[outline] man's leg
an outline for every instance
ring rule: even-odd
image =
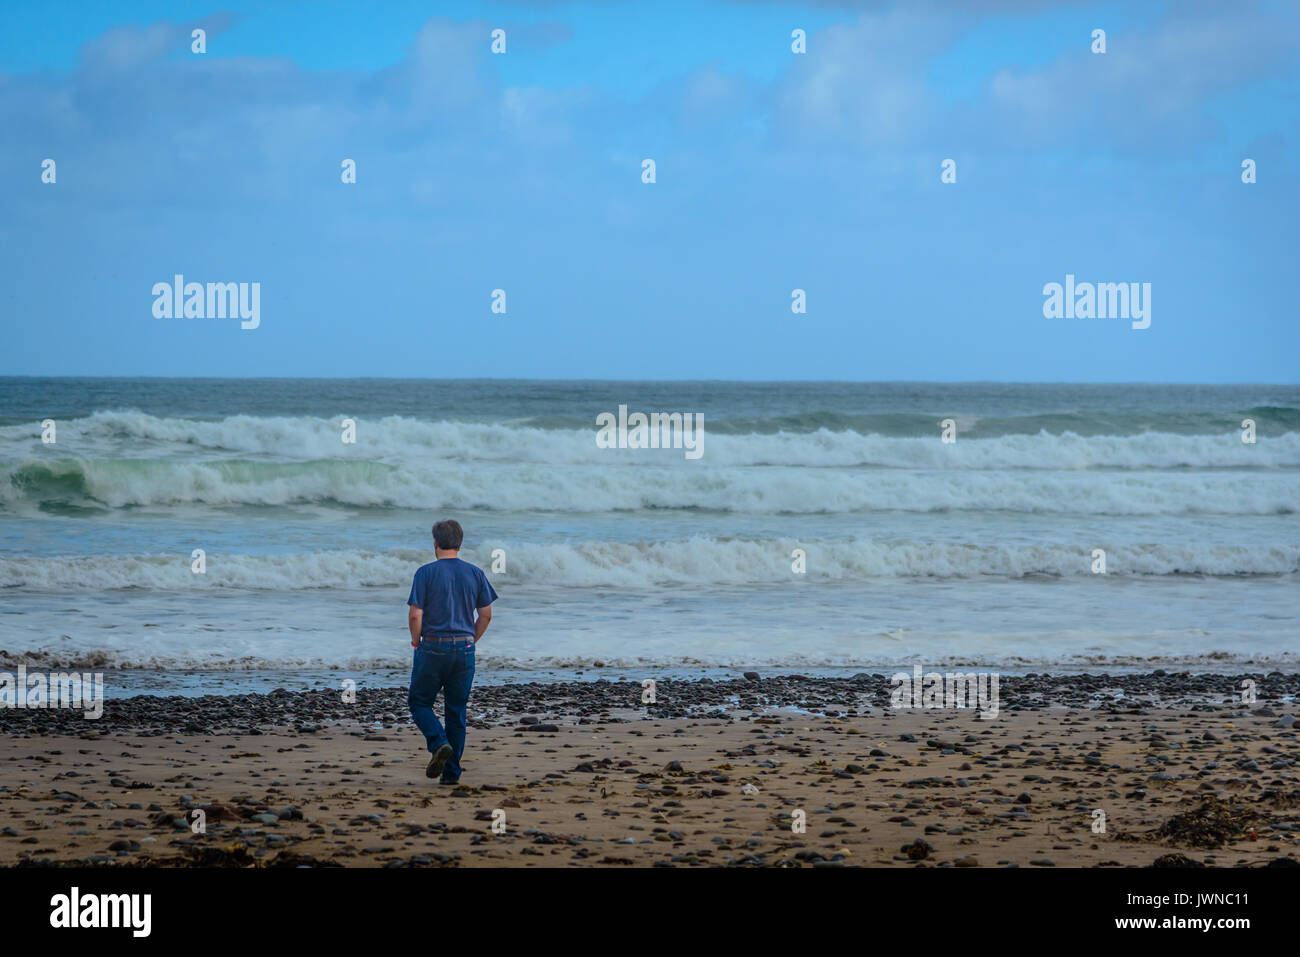
[[[474,646],[470,644],[454,656],[455,663],[449,667],[443,688],[445,704],[445,719],[447,739],[453,748],[453,754],[448,760],[442,772],[442,780],[453,781],[459,778],[462,772],[461,760],[465,749],[467,726],[467,707],[475,670]]]
[[[434,711],[434,704],[442,685],[443,678],[439,656],[432,651],[423,647],[414,650],[414,660],[408,699],[408,706],[413,719],[425,737],[427,749],[432,753],[449,740]]]

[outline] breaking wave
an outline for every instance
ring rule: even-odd
[[[798,547],[806,553],[807,581],[847,581],[878,578],[951,578],[1091,575],[1091,545],[984,546],[946,543],[849,541],[731,540],[696,538],[681,542],[493,545],[465,551],[466,558],[490,569],[493,548],[504,548],[506,571],[492,576],[498,583],[579,587],[602,586],[634,588],[670,584],[709,586],[784,583],[792,579],[792,552]],[[50,558],[0,558],[0,588],[106,590],[136,588],[170,590],[221,588],[286,591],[318,588],[385,587],[404,592],[414,568],[430,558],[425,551],[398,549],[380,552],[350,550],[284,554],[207,554],[206,572],[200,577],[190,571],[190,555],[144,555]],[[1300,545],[1212,546],[1100,543],[1107,551],[1107,573],[1109,577],[1185,575],[1224,576],[1286,575],[1300,572]]]

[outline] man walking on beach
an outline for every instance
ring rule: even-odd
[[[408,622],[414,656],[408,703],[414,721],[424,735],[431,756],[425,775],[453,785],[460,779],[467,726],[467,705],[475,670],[475,646],[491,622],[491,604],[498,596],[482,569],[457,557],[463,540],[463,529],[455,520],[443,520],[433,526],[436,562],[423,565],[415,573],[408,603]],[[433,707],[440,689],[445,697],[445,730]]]

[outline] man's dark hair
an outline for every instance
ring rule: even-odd
[[[463,541],[463,530],[459,523],[454,520],[444,520],[436,523],[432,528],[432,532],[437,548],[444,550],[459,550]]]

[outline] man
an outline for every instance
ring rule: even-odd
[[[474,648],[491,621],[491,604],[498,596],[482,569],[457,557],[463,541],[463,530],[455,520],[445,520],[433,525],[436,561],[420,567],[415,573],[408,603],[408,622],[414,656],[408,703],[413,718],[425,738],[431,757],[426,769],[426,777],[439,778],[442,784],[454,784],[459,780],[466,737],[467,705],[475,669]],[[441,689],[445,704],[445,731],[432,708]]]

